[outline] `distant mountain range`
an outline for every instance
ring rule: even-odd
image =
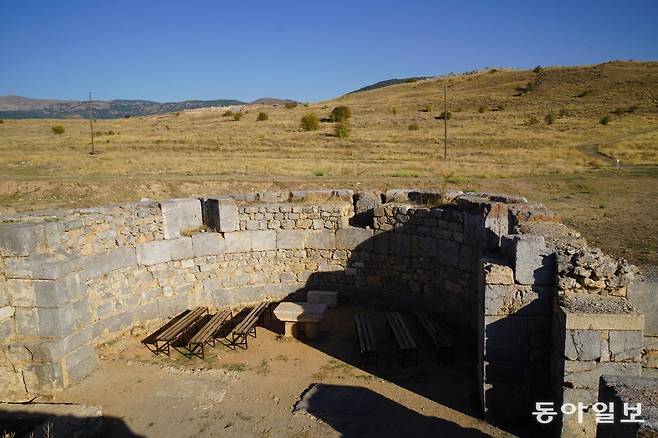
[[[290,100],[271,98],[262,98],[251,102],[245,102],[233,99],[203,100],[190,100],[179,102],[170,102],[164,103],[142,100],[130,100],[92,101],[93,118],[106,119],[161,114],[181,111],[187,109],[192,109],[238,105],[283,105]],[[89,118],[88,102],[81,101],[52,100],[27,98],[19,96],[9,95],[0,97],[0,119],[47,118]]]

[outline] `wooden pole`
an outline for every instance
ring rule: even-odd
[[[91,145],[91,155],[95,155],[94,135],[93,130],[93,121],[92,102],[91,98],[92,100],[91,92],[89,92],[89,100],[88,104],[89,114],[90,123]]]
[[[444,122],[444,160],[447,160],[447,121],[448,117],[447,106],[447,88],[448,87],[444,86],[444,112],[443,116]]]

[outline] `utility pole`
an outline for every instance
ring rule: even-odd
[[[89,99],[88,106],[90,123],[91,145],[91,155],[95,155],[94,139],[93,124],[92,99],[91,101],[92,97],[91,92],[89,92]]]
[[[444,122],[444,160],[447,160],[447,121],[448,117],[447,106],[447,88],[444,84],[444,112],[443,116]]]

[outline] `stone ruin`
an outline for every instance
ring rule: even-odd
[[[643,280],[634,266],[589,247],[581,235],[562,224],[555,213],[522,197],[448,191],[389,190],[384,193],[372,191],[330,190],[295,192],[272,192],[144,202],[108,207],[37,212],[0,217],[0,400],[23,400],[55,393],[92,372],[97,362],[95,347],[151,320],[169,318],[192,306],[226,307],[285,297],[311,288],[337,290],[356,299],[380,299],[404,309],[430,309],[438,313],[447,328],[476,355],[480,394],[484,417],[498,424],[532,418],[535,401],[596,403],[601,375],[640,376],[658,366],[658,314],[655,284]],[[571,417],[557,418],[557,429],[564,436],[591,436],[596,425],[590,409],[581,425]]]

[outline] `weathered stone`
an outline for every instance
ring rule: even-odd
[[[306,237],[306,231],[302,230],[277,230],[277,249],[302,249],[305,247]]]
[[[220,255],[224,254],[226,245],[225,238],[219,233],[210,232],[208,233],[201,233],[195,234],[191,237],[194,256],[197,257]]]
[[[174,239],[180,237],[183,233],[200,228],[203,224],[202,220],[201,203],[199,199],[189,198],[181,198],[167,200],[160,203],[162,214],[164,230],[164,239]]]
[[[34,292],[33,280],[23,279],[10,279],[6,281],[9,303],[14,306],[22,306],[27,307],[36,305],[35,293]]]
[[[486,284],[484,287],[484,310],[486,315],[506,315],[510,314],[545,315],[550,314],[552,301],[551,302],[552,294],[550,288],[543,288],[538,286],[518,285],[494,285]]]
[[[251,251],[252,244],[251,240],[252,234],[248,231],[237,231],[224,234],[226,253],[242,253]]]
[[[336,248],[349,250],[360,249],[368,249],[370,244],[369,240],[373,237],[373,232],[372,230],[353,227],[346,227],[348,228],[343,228],[336,231]]]
[[[276,233],[274,230],[266,230],[262,231],[251,231],[251,246],[253,251],[265,251],[276,250],[277,246],[277,242]]]
[[[644,331],[645,335],[658,336],[658,280],[646,279],[643,281],[635,281],[628,287],[627,298],[638,312],[644,314],[645,322]]]
[[[180,237],[169,241],[169,247],[171,256],[171,260],[180,260],[189,259],[195,257],[193,246],[192,237]]]
[[[642,368],[640,363],[608,362],[603,363],[594,361],[585,362],[581,361],[565,361],[564,366],[564,385],[573,388],[582,388],[596,390],[599,384],[599,378],[603,375],[641,375]]]
[[[505,254],[511,257],[513,261],[515,278],[516,282],[523,284],[529,284],[550,285],[554,283],[555,275],[555,256],[546,247],[543,236],[525,235],[507,235],[502,238],[502,247]]]
[[[0,307],[0,322],[4,321],[14,316],[14,308],[10,306],[3,306],[5,307]]]
[[[83,297],[86,292],[85,284],[81,280],[79,274],[73,274],[56,280],[34,280],[33,284],[35,299],[35,305],[39,307],[56,307],[66,303],[75,301]]]
[[[311,304],[324,304],[331,308],[337,307],[338,302],[338,297],[339,293],[335,291],[325,291],[311,290],[307,292],[307,302]]]
[[[368,226],[373,227],[373,214],[375,208],[381,205],[382,201],[382,195],[380,192],[372,191],[359,191],[354,194],[354,216],[350,219],[350,223],[355,226],[364,227]]]
[[[609,347],[611,355],[611,360],[616,362],[630,360],[639,361],[643,347],[643,336],[642,331],[618,330],[613,330],[609,332]]]
[[[131,267],[137,265],[136,249],[132,247],[119,247],[108,251],[107,256],[107,262],[109,266],[109,271],[121,269]]]
[[[57,279],[70,274],[81,270],[81,261],[79,257],[73,256],[61,252],[54,254],[45,254],[30,257],[31,274],[31,278],[36,279]]]
[[[308,231],[306,239],[306,247],[312,249],[335,249],[336,247],[335,232],[331,230],[324,230],[322,231]]]
[[[90,374],[96,366],[97,358],[92,345],[91,344],[87,344],[67,354],[64,358],[63,363],[63,367],[66,385],[74,382]]]
[[[510,285],[514,283],[514,272],[511,267],[495,263],[489,262],[484,262],[482,267],[484,276],[484,282],[487,284],[491,284]]]
[[[148,266],[171,261],[171,255],[169,242],[165,241],[152,241],[139,244],[136,248],[136,256],[138,264]]]
[[[565,357],[570,360],[591,361],[601,357],[601,336],[599,331],[595,330],[566,330],[564,352]]]
[[[633,313],[580,313],[571,311],[563,306],[561,306],[558,315],[565,329],[580,330],[643,330],[644,324],[644,316]]]
[[[47,241],[45,231],[43,225],[36,224],[4,223],[0,225],[0,256],[26,256],[40,252],[45,250]]]
[[[222,197],[212,197],[206,199],[204,202],[204,208],[206,215],[206,222],[208,226],[218,232],[226,233],[239,230],[239,213],[237,205],[233,199]]]

